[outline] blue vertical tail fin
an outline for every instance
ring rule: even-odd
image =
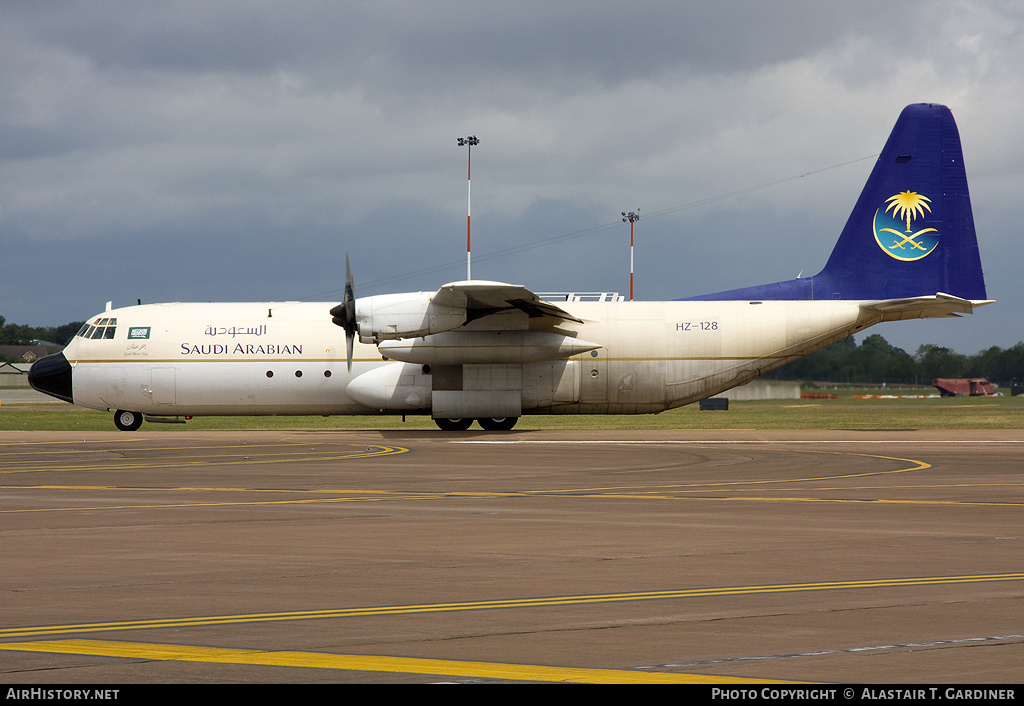
[[[823,270],[815,276],[701,296],[693,300],[818,300],[822,299],[875,300],[928,296],[941,292],[969,300],[986,300],[986,291],[977,242],[959,134],[951,112],[945,105],[915,104],[904,108]]]

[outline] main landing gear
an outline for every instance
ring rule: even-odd
[[[479,424],[484,430],[491,431],[507,431],[512,429],[518,421],[518,417],[503,417],[499,418],[481,418],[477,420]]]
[[[476,420],[484,430],[493,431],[507,431],[512,429],[518,421],[518,417],[502,417],[500,418],[481,418]],[[474,420],[471,418],[434,418],[435,423],[442,431],[464,431],[468,430]]]

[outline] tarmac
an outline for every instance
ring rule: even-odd
[[[0,388],[0,405],[9,404],[67,404],[67,403],[30,388]]]
[[[296,432],[194,432],[186,429],[154,432],[0,432],[0,528],[4,568],[0,582],[0,676],[8,684],[552,682],[763,682],[1012,684],[1024,681],[1024,433],[1017,431],[796,431]]]

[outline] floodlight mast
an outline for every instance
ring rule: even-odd
[[[639,208],[634,212],[621,212],[623,222],[630,222],[630,273],[629,294],[630,301],[633,301],[634,295],[634,224],[639,218]]]
[[[474,135],[465,138],[461,137],[457,138],[457,143],[460,147],[464,146],[468,147],[467,168],[467,280],[471,280],[471,177],[471,154],[472,146],[480,144],[479,139]]]

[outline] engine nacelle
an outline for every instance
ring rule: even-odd
[[[377,348],[387,359],[430,365],[490,364],[524,364],[571,358],[576,355],[599,348],[601,345],[556,333],[523,330],[505,331],[463,331],[446,332],[427,337],[395,341],[382,341]]]
[[[378,343],[385,340],[419,337],[450,330],[463,325],[467,319],[466,308],[441,306],[432,302],[432,293],[416,292],[363,297],[356,300],[356,318],[360,341],[364,343]]]
[[[371,370],[356,377],[347,385],[346,392],[349,398],[367,407],[381,411],[413,412],[430,410],[431,404],[431,380],[423,372],[422,366],[413,364],[391,363]]]

